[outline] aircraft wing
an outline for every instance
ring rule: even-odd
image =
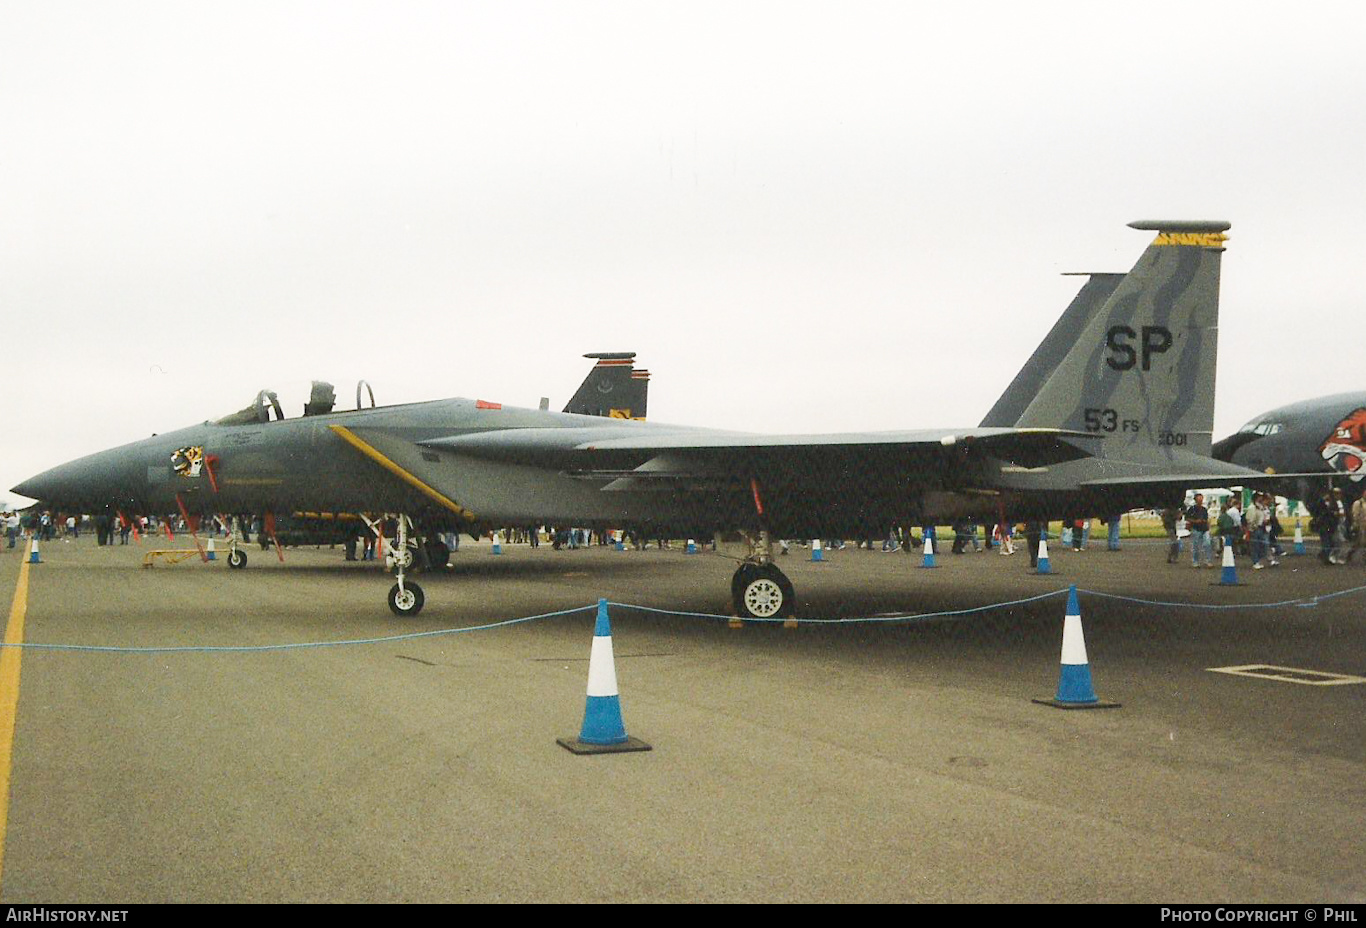
[[[990,428],[806,435],[770,435],[694,430],[632,430],[628,432],[570,428],[536,428],[484,431],[421,441],[423,447],[516,463],[571,467],[599,464],[634,467],[663,455],[680,462],[693,461],[712,465],[728,461],[761,460],[770,463],[809,461],[814,458],[832,463],[856,458],[992,456],[1031,468],[1092,456],[1086,448],[1100,437],[1092,433],[1057,429],[1016,429]]]

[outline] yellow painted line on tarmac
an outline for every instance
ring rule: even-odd
[[[22,647],[6,647],[0,650],[0,887],[3,886],[4,859],[9,805],[13,742],[19,693]],[[21,564],[4,639],[6,645],[22,644],[27,602],[29,560]]]

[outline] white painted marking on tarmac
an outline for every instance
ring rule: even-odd
[[[1329,686],[1355,684],[1366,684],[1366,677],[1264,664],[1253,664],[1226,667],[1206,668],[1213,672],[1315,686]]]

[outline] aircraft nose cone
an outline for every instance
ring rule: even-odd
[[[45,480],[40,476],[31,478],[11,488],[11,492],[33,499],[41,499],[43,490],[47,485]]]
[[[67,481],[63,479],[59,472],[64,468],[58,467],[49,470],[29,478],[12,488],[12,492],[19,494],[44,503],[57,504],[65,493]]]
[[[13,492],[39,501],[43,506],[68,511],[95,511],[119,495],[128,482],[125,468],[119,466],[115,456],[106,452],[59,465],[28,479],[13,487]]]

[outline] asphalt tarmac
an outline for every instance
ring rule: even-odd
[[[343,563],[340,550],[288,549],[285,564],[253,547],[246,571],[196,561],[139,570],[149,544],[102,548],[88,538],[48,544],[28,571],[26,642],[133,647],[293,645],[457,629],[583,606],[579,613],[487,629],[351,645],[247,651],[120,652],[23,650],[1,894],[6,902],[515,901],[1183,901],[1366,901],[1366,684],[1324,685],[1214,672],[1209,668],[1259,664],[1366,677],[1366,590],[1313,602],[1315,596],[1366,585],[1366,564],[1330,568],[1304,556],[1256,573],[1241,565],[1242,587],[1215,586],[1221,571],[1166,565],[1162,543],[1129,542],[1122,552],[1053,550],[1054,576],[1032,576],[1025,555],[940,554],[932,571],[914,554],[844,549],[815,564],[801,547],[778,560],[796,585],[800,617],[842,619],[787,628],[610,607],[627,732],[654,745],[650,753],[576,757],[555,744],[582,723],[595,601],[727,614],[731,563],[713,554],[507,547],[501,557],[468,542],[440,575],[422,575],[428,605],[416,619],[395,620],[384,600],[392,579],[374,564]],[[1095,690],[1122,709],[1066,712],[1030,702],[1057,689],[1066,584],[1077,584]],[[954,617],[862,623],[857,617],[984,607],[1049,594],[1046,598]],[[12,598],[26,551],[0,551],[0,591]],[[1134,599],[1237,608],[1154,605]]]

